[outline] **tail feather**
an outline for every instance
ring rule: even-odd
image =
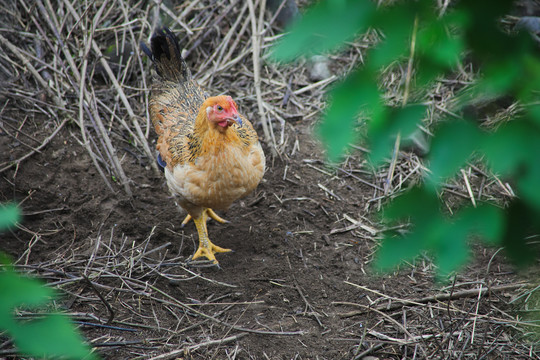
[[[157,74],[167,80],[178,82],[183,82],[192,78],[190,71],[181,55],[181,49],[176,37],[168,28],[164,27],[165,28],[158,29],[151,38],[150,49],[143,43],[140,44],[142,50],[152,61],[154,63]]]

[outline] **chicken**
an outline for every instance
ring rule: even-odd
[[[158,161],[163,168],[169,189],[176,196],[177,202],[188,214],[181,226],[193,218],[199,237],[199,246],[192,259],[205,257],[217,265],[216,253],[232,251],[215,245],[209,240],[206,222],[209,217],[221,223],[228,222],[216,214],[213,209],[225,210],[236,200],[247,195],[254,190],[261,180],[265,170],[265,157],[256,132],[251,124],[246,118],[239,114],[237,105],[230,96],[223,95],[207,97],[202,89],[192,77],[190,71],[181,55],[180,47],[174,34],[167,27],[157,31],[151,38],[151,49],[141,44],[142,49],[154,63],[154,71],[149,104],[149,114],[158,137],[157,145]]]

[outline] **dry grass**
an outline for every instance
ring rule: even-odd
[[[194,70],[194,75],[207,89],[231,94],[254,122],[273,157],[289,160],[302,148],[295,127],[309,127],[325,108],[325,90],[363,58],[367,48],[378,40],[375,33],[356,40],[346,51],[330,55],[334,77],[311,83],[303,62],[283,68],[265,61],[265,52],[280,36],[272,22],[272,16],[264,13],[264,1],[186,1],[172,8],[169,1],[145,1],[105,0],[93,2],[62,0],[19,0],[0,4],[0,42],[3,50],[0,54],[0,128],[3,135],[17,138],[26,151],[16,159],[0,159],[0,173],[23,166],[26,159],[41,151],[65,126],[89,156],[111,193],[122,191],[131,197],[134,185],[123,165],[127,151],[157,174],[147,112],[149,63],[142,57],[138,43],[147,42],[155,25],[166,24],[179,34],[185,57]],[[270,329],[264,324],[251,329],[238,325],[242,316],[230,319],[226,314],[234,306],[246,311],[260,300],[236,301],[233,284],[221,283],[187,266],[183,257],[171,255],[170,243],[148,250],[153,234],[137,244],[110,229],[102,231],[82,248],[59,249],[52,260],[34,265],[28,261],[35,239],[17,261],[20,268],[35,273],[68,294],[68,301],[79,301],[88,310],[70,315],[88,331],[93,346],[107,348],[127,347],[134,358],[166,359],[178,357],[201,348],[233,343],[247,334],[297,336],[302,332]],[[336,301],[332,304],[344,322],[339,341],[353,343],[355,360],[375,352],[405,358],[490,358],[495,351],[500,358],[539,358],[534,346],[508,336],[509,327],[519,334],[525,332],[519,319],[506,311],[508,297],[500,294],[526,289],[526,284],[509,284],[493,275],[488,263],[485,272],[458,276],[450,287],[417,297],[408,290],[373,289],[349,281],[350,291],[362,290],[365,295],[356,303]],[[342,164],[330,168],[312,158],[304,158],[304,166],[321,174],[320,188],[331,199],[341,199],[335,187],[344,181],[368,187],[371,191],[363,206],[364,213],[371,214],[387,201],[421,179],[426,170],[422,158],[410,151],[401,150],[398,141],[394,153],[384,168],[372,169],[363,160],[364,149],[357,144]],[[503,202],[514,195],[510,185],[472,162],[444,187],[442,196],[450,212],[464,202]],[[421,131],[428,135],[439,119],[452,113],[452,100],[458,90],[470,84],[475,72],[466,66],[451,79],[440,79],[427,94],[428,115]],[[171,296],[168,289],[178,283],[195,281],[232,289],[225,297],[208,299],[204,302],[185,303]],[[345,233],[368,242],[373,253],[383,225],[342,213],[330,234]],[[409,101],[417,94],[409,94],[410,67],[397,66],[381,74],[387,102],[397,104]],[[298,283],[286,290],[300,295],[305,303],[304,313],[323,323],[325,310],[311,304]],[[431,278],[432,264],[421,259],[407,276],[427,288],[425,281]],[[24,132],[26,125],[35,114],[49,119],[41,139]],[[109,327],[125,333],[143,333],[142,341],[102,335],[98,330]],[[227,349],[227,359],[250,355],[248,350],[237,347]],[[9,345],[0,349],[0,356],[14,354]],[[498,122],[503,113],[485,120]],[[305,201],[306,197],[278,201]],[[357,340],[359,323],[362,327],[361,339]],[[291,165],[284,166],[284,180]],[[446,9],[448,2],[442,0],[440,6]],[[119,305],[112,309],[111,298]]]
[[[154,232],[143,241],[137,244],[123,236],[119,237],[110,229],[80,248],[59,250],[53,260],[37,264],[27,264],[19,260],[19,268],[47,280],[50,286],[59,288],[66,294],[65,307],[76,300],[85,311],[69,313],[76,323],[90,334],[103,334],[90,338],[92,346],[99,349],[116,348],[130,348],[131,358],[172,359],[183,354],[236,341],[249,334],[268,336],[304,336],[304,331],[274,331],[263,324],[257,329],[243,327],[237,324],[250,306],[265,304],[256,298],[249,301],[237,301],[236,285],[216,281],[189,268],[182,257],[170,257],[169,251],[174,250],[170,243],[148,250]],[[508,303],[507,293],[526,288],[530,283],[507,283],[495,276],[474,281],[472,277],[457,276],[452,284],[428,295],[412,297],[408,288],[377,290],[345,280],[351,291],[359,291],[364,294],[359,302],[333,301],[328,309],[313,307],[305,297],[298,282],[287,291],[300,294],[305,304],[304,315],[316,319],[322,330],[326,329],[327,312],[335,312],[344,324],[338,333],[340,338],[332,340],[350,341],[357,338],[352,359],[360,359],[383,348],[387,356],[404,356],[408,358],[489,358],[492,352],[504,358],[538,358],[535,347],[531,344],[518,342],[508,336],[509,327],[522,334],[524,324],[504,309]],[[229,290],[222,296],[209,298],[204,301],[182,302],[168,293],[167,288],[195,281]],[[418,263],[408,276],[420,282],[429,277],[431,266],[426,263]],[[519,301],[536,293],[535,289],[518,293],[510,302]],[[235,319],[226,314],[234,308],[240,308],[240,317]],[[23,318],[32,318],[37,314],[21,312]],[[14,350],[0,350],[1,355],[12,355]],[[132,333],[137,333],[139,340],[131,340]],[[207,356],[211,356],[213,350],[206,350]],[[528,324],[530,330],[538,326]],[[361,337],[358,342],[359,328]]]

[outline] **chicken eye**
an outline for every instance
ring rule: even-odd
[[[222,112],[223,111],[223,107],[219,105],[217,105],[216,108],[218,112]]]

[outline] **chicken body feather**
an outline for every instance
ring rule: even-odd
[[[178,204],[187,211],[196,223],[200,241],[199,249],[194,257],[205,256],[216,263],[213,249],[228,250],[214,246],[208,239],[205,222],[207,214],[217,220],[222,220],[210,209],[226,209],[236,200],[252,192],[261,180],[265,170],[265,157],[256,133],[251,123],[244,117],[237,113],[236,103],[228,96],[207,97],[201,87],[192,79],[191,74],[180,52],[180,48],[174,35],[166,28],[155,33],[151,40],[151,50],[142,44],[143,51],[151,58],[155,65],[149,105],[150,117],[158,136],[157,149],[161,157],[166,164],[165,175],[170,190],[177,198]]]

